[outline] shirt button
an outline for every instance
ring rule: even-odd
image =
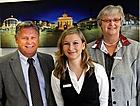
[[[115,89],[113,87],[112,92],[115,92]]]
[[[116,104],[116,101],[113,101],[113,104]]]
[[[114,77],[111,77],[111,80],[114,80]]]

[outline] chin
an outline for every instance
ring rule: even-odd
[[[29,52],[25,54],[27,57],[33,57],[35,54],[36,53],[30,52]]]

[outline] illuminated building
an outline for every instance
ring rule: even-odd
[[[58,29],[63,30],[69,28],[73,26],[73,21],[72,17],[70,17],[65,13],[61,16],[63,17],[59,17],[57,21]]]
[[[4,29],[15,29],[15,28],[19,21],[11,15],[11,17],[4,20],[2,27]]]

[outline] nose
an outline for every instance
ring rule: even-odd
[[[74,47],[72,43],[70,43],[69,46],[69,50],[73,50]]]
[[[28,44],[31,44],[32,43],[32,39],[30,38],[28,38],[27,41]]]
[[[115,24],[114,20],[110,20],[109,23],[109,25],[114,25]]]

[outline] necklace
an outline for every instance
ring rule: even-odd
[[[113,43],[106,43],[103,39],[103,43],[108,46],[112,46],[116,44],[118,41],[118,40]]]

